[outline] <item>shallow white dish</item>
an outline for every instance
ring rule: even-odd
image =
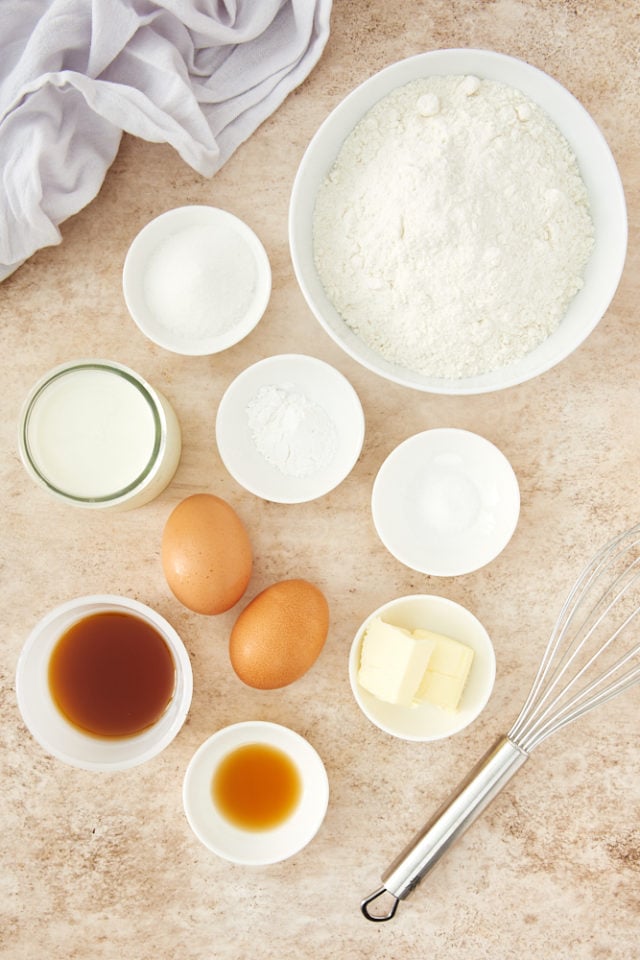
[[[207,205],[191,205],[168,210],[148,223],[135,237],[126,255],[123,270],[123,293],[129,313],[140,330],[151,341],[172,352],[185,355],[208,355],[220,352],[236,344],[253,330],[263,315],[271,295],[271,272],[269,260],[261,241],[248,225],[230,212]],[[219,262],[219,253],[231,247],[236,263],[244,263],[250,268],[234,279],[225,265]],[[186,263],[184,251],[178,247],[186,237],[199,237],[193,256]],[[197,318],[188,307],[190,298],[197,298],[199,311],[210,304],[211,312]],[[234,312],[226,322],[221,322],[233,305]],[[176,274],[171,273],[175,262]],[[217,292],[223,291],[218,301]]]
[[[295,274],[308,305],[325,331],[345,352],[368,369],[389,380],[425,392],[462,395],[489,392],[522,383],[550,369],[576,349],[593,330],[606,311],[616,291],[624,264],[627,245],[627,220],[624,193],[616,163],[599,128],[575,97],[550,76],[521,60],[491,51],[471,49],[446,49],[420,54],[387,67],[356,88],[332,111],[311,140],[298,169],[291,194],[289,214],[289,242]],[[365,344],[343,321],[324,291],[314,263],[312,227],[315,198],[344,141],[361,118],[380,99],[411,80],[432,75],[464,75],[468,74],[501,82],[520,90],[548,114],[573,148],[589,195],[596,236],[595,247],[586,268],[583,289],[574,297],[560,325],[548,339],[516,363],[482,375],[460,379],[429,378],[387,361]]]
[[[160,614],[136,600],[112,595],[89,595],[66,602],[50,611],[34,628],[25,642],[17,664],[16,687],[18,705],[25,724],[38,743],[50,754],[69,765],[89,770],[110,772],[129,768],[153,758],[168,746],[182,728],[191,704],[193,682],[191,665],[188,654],[178,634]],[[90,735],[72,725],[56,707],[48,685],[48,670],[51,654],[61,636],[78,620],[103,611],[124,611],[147,621],[162,635],[173,657],[175,669],[175,687],[172,699],[164,713],[153,726],[136,735],[124,738],[104,738]]]
[[[358,460],[364,439],[365,424],[362,406],[354,389],[345,377],[331,365],[315,357],[298,354],[283,354],[266,358],[245,369],[228,387],[220,402],[216,418],[216,439],[221,459],[229,472],[245,489],[266,500],[282,503],[297,503],[313,500],[329,492],[344,480]],[[255,426],[254,414],[250,419],[249,405],[255,405],[263,390],[283,388],[289,398],[303,401],[320,420],[330,439],[321,449],[329,450],[329,459],[314,461],[311,455],[299,460],[310,472],[292,473],[297,445],[303,452],[313,449],[311,442],[316,424],[311,415],[297,423],[295,410],[285,411],[280,428],[283,434],[272,448],[263,447]],[[285,461],[287,450],[293,451],[289,467]],[[291,428],[291,433],[284,433],[284,427]]]
[[[190,761],[183,781],[183,804],[186,817],[196,837],[210,850],[222,858],[237,864],[256,866],[275,863],[293,856],[309,843],[317,833],[325,817],[329,798],[329,783],[323,762],[313,747],[299,734],[281,725],[264,721],[247,721],[234,724],[217,731],[200,746]],[[244,745],[256,743],[266,744],[284,752],[296,766],[302,785],[301,797],[291,815],[281,825],[265,830],[244,830],[233,825],[217,810],[212,798],[212,780],[218,764],[232,751]]]
[[[489,563],[504,549],[516,529],[520,506],[519,485],[513,469],[501,451],[486,439],[472,432],[450,428],[425,431],[410,437],[394,449],[383,463],[374,481],[371,504],[374,524],[380,539],[397,560],[416,571],[433,576],[451,576],[469,573]]]
[[[367,617],[358,630],[352,643],[349,660],[349,678],[355,699],[365,716],[384,732],[405,740],[420,741],[439,740],[459,732],[475,720],[486,706],[494,686],[496,667],[493,645],[484,627],[470,611],[449,599],[433,595],[422,594],[402,597],[385,603]],[[381,701],[359,685],[357,677],[359,668],[362,641],[367,625],[376,616],[391,624],[411,630],[426,629],[448,636],[474,649],[474,660],[457,712],[449,712],[427,703],[412,707],[398,706]]]

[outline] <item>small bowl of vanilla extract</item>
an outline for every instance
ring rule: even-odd
[[[328,777],[322,760],[312,745],[298,733],[281,725],[265,721],[244,721],[220,729],[205,741],[191,758],[183,782],[183,804],[186,817],[195,835],[207,849],[226,860],[240,865],[257,866],[275,863],[289,858],[309,844],[318,831],[325,817],[329,796]]]
[[[174,739],[184,723],[191,704],[193,681],[189,656],[179,635],[160,614],[139,601],[114,595],[91,595],[72,600],[53,609],[36,625],[25,642],[16,669],[16,693],[23,720],[36,741],[50,754],[69,765],[90,770],[116,771],[132,767],[155,757]]]

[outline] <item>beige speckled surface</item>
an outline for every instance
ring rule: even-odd
[[[169,148],[126,139],[97,199],[63,228],[63,245],[39,253],[0,287],[4,373],[2,440],[2,586],[5,629],[1,649],[1,781],[0,954],[8,960],[147,958],[385,958],[630,958],[637,955],[640,924],[640,767],[637,690],[547,742],[388,924],[369,924],[359,915],[359,900],[377,886],[381,872],[498,734],[507,729],[522,703],[560,601],[584,561],[599,544],[640,517],[638,428],[640,140],[637,112],[639,16],[635,0],[407,0],[336,0],[327,51],[311,76],[209,182],[190,171]],[[312,318],[294,281],[287,246],[287,203],[297,164],[317,125],[352,87],[382,66],[414,53],[445,46],[482,46],[522,57],[567,85],[599,123],[619,164],[629,207],[630,242],[626,269],[613,304],[595,332],[573,356],[534,383],[473,399],[420,396],[379,380],[341,354]],[[181,633],[192,657],[196,684],[190,719],[176,740],[159,758],[129,772],[103,776],[70,769],[42,753],[21,722],[15,702],[14,671],[21,646],[32,625],[53,606],[75,595],[93,592],[127,593],[159,609]],[[21,401],[34,379],[57,362],[88,354],[129,364],[168,394],[184,427],[184,454],[174,482],[157,501],[130,514],[103,516],[59,507],[25,478],[15,449],[15,428]],[[247,599],[274,580],[301,575],[321,585],[331,604],[332,624],[328,643],[312,672],[287,690],[262,694],[242,686],[229,667],[225,643],[236,612],[209,619],[185,611],[170,594],[160,573],[159,546],[163,523],[177,500],[197,490],[218,493],[233,502],[252,532],[256,561]],[[273,264],[274,291],[265,319],[243,343],[216,358],[180,358],[146,343],[127,315],[119,286],[122,262],[131,239],[146,221],[169,207],[196,202],[217,204],[247,220],[263,240]],[[368,427],[362,457],[341,487],[315,503],[293,507],[264,503],[236,486],[219,462],[214,439],[215,406],[231,378],[259,357],[286,351],[310,352],[332,363],[351,380],[363,403]],[[485,569],[461,578],[437,580],[411,573],[387,554],[375,535],[368,507],[372,481],[384,457],[402,438],[433,426],[455,426],[481,432],[506,452],[521,482],[522,508],[519,526],[505,552]],[[472,608],[493,637],[498,663],[496,690],[482,718],[449,742],[421,745],[395,741],[368,724],[352,702],[345,665],[354,629],[371,609],[397,594],[437,591]],[[247,718],[277,720],[308,736],[327,764],[332,797],[326,821],[312,844],[289,862],[260,870],[230,866],[209,854],[191,834],[181,809],[181,780],[191,754],[210,733],[224,724]]]

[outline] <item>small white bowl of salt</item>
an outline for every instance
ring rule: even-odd
[[[315,357],[299,354],[282,354],[266,358],[245,369],[228,386],[219,404],[216,420],[216,439],[220,457],[232,477],[248,491],[268,501],[280,503],[301,503],[319,498],[337,487],[353,469],[360,455],[364,439],[365,421],[361,403],[353,387],[341,373],[329,364]]]
[[[205,205],[191,205],[168,210],[148,223],[135,237],[126,255],[123,270],[123,293],[128,310],[141,332],[154,343],[174,353],[193,356],[214,354],[233,346],[249,334],[264,314],[271,294],[271,272],[269,260],[262,243],[248,225],[228,211]]]

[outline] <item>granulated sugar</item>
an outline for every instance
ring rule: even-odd
[[[531,351],[554,331],[583,282],[583,271],[595,241],[588,196],[571,148],[550,118],[535,104],[510,86],[473,77],[428,77],[403,86],[376,104],[349,135],[317,197],[314,216],[314,253],[318,272],[330,300],[349,326],[363,341],[390,361],[427,376],[453,378],[477,375],[508,365]]]
[[[250,247],[243,238],[230,231],[221,231],[216,227],[205,225],[195,225],[168,237],[161,243],[151,256],[144,279],[144,290],[146,302],[156,321],[172,334],[179,334],[192,340],[218,336],[229,330],[245,316],[251,305],[256,289],[256,262]]]

